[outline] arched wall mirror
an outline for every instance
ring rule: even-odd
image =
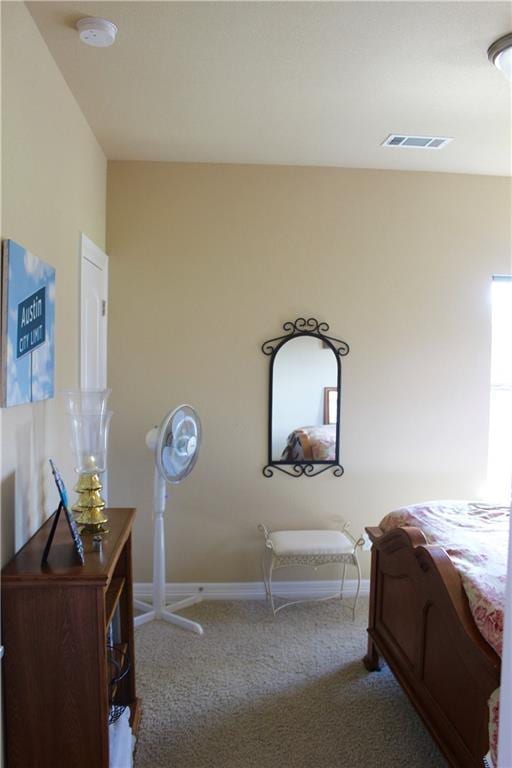
[[[341,358],[348,354],[349,347],[347,343],[329,335],[329,325],[312,318],[299,318],[283,325],[284,335],[266,341],[262,346],[263,353],[270,357],[269,384],[269,408],[268,461],[263,470],[264,477],[272,477],[275,469],[294,477],[305,476],[315,476],[331,468],[335,476],[341,477],[344,470],[340,463],[341,383]]]

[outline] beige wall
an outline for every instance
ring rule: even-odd
[[[79,236],[81,230],[103,247],[105,238],[105,208],[106,160],[23,2],[2,3],[2,184],[3,188],[2,237],[15,239],[40,258],[56,267],[56,390],[78,385],[78,342]],[[2,462],[1,466],[2,546],[1,556],[4,563],[14,552],[14,515],[30,516],[40,523],[56,504],[55,491],[51,488],[48,458],[54,456],[69,485],[74,481],[73,465],[69,452],[67,425],[58,397],[51,401],[2,410]]]
[[[313,168],[113,162],[109,164],[107,245],[110,256],[110,383],[112,387],[111,502],[138,506],[134,559],[136,580],[151,580],[152,459],[144,444],[144,433],[172,407],[186,400],[199,408],[205,430],[202,453],[194,474],[169,492],[167,537],[169,549],[168,581],[258,580],[260,543],[255,526],[260,520],[275,528],[331,525],[336,512],[349,519],[355,533],[398,505],[431,498],[479,496],[485,481],[488,415],[490,318],[489,291],[491,274],[510,270],[510,182],[505,178]],[[332,332],[350,343],[352,353],[344,360],[342,459],[346,472],[341,480],[326,474],[314,479],[263,478],[261,470],[266,458],[268,359],[259,351],[262,341],[279,333],[283,321],[310,315],[329,322]]]

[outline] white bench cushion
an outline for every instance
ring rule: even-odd
[[[288,530],[271,532],[268,540],[271,542],[274,551],[277,556],[300,555],[316,555],[349,553],[353,552],[354,546],[348,537],[340,531],[332,530]]]

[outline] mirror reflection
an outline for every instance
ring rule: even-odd
[[[273,374],[271,451],[272,462],[335,461],[338,429],[338,409],[337,386],[338,364],[336,355],[330,346],[321,339],[313,336],[297,336],[289,340],[280,347],[275,356]]]

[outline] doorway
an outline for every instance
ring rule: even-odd
[[[108,299],[108,256],[85,235],[81,233],[80,254],[80,369],[79,375],[80,388],[89,389],[104,389],[107,385],[107,321]]]

